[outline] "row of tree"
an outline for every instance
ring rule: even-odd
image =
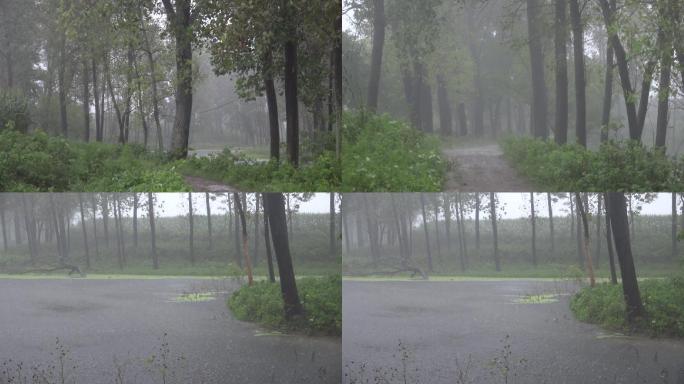
[[[203,50],[209,53],[215,74],[231,74],[237,77],[235,95],[247,100],[266,94],[270,129],[271,157],[279,158],[278,90],[284,91],[287,122],[288,160],[296,166],[299,161],[299,103],[313,113],[316,127],[323,131],[333,131],[341,109],[341,3],[337,0],[230,1],[212,0],[126,0],[122,1],[58,0],[5,0],[0,6],[0,88],[13,90],[48,105],[48,116],[54,93],[57,97],[58,128],[53,132],[66,136],[70,133],[69,109],[78,104],[82,110],[82,140],[104,141],[105,112],[114,112],[118,132],[117,142],[126,143],[130,140],[133,120],[137,113],[145,146],[152,131],[156,134],[156,149],[164,151],[161,110],[172,90],[175,103],[170,153],[178,158],[187,156],[191,120],[198,117],[193,109],[193,93],[198,77],[195,64],[197,53]]]
[[[493,135],[505,130],[511,132],[529,132],[537,137],[546,138],[551,134],[560,145],[568,142],[569,126],[574,125],[575,142],[585,147],[589,141],[589,128],[593,127],[597,142],[624,136],[633,140],[652,139],[657,147],[666,147],[669,123],[674,123],[672,105],[677,101],[677,91],[684,79],[684,15],[679,1],[557,0],[478,0],[474,1],[436,0],[416,2],[408,0],[350,0],[345,3],[353,21],[345,32],[345,66],[348,70],[348,103],[374,111],[379,109],[403,117],[408,109],[408,117],[415,127],[431,133],[434,128],[433,115],[438,116],[440,132],[444,135],[485,134],[487,130]],[[615,106],[613,94],[622,93],[624,104]],[[649,115],[649,106],[657,104],[656,116]],[[645,129],[648,121],[654,121],[655,129]],[[619,80],[619,89],[612,84]]]
[[[346,195],[342,207],[345,253],[350,263],[359,262],[365,267],[381,271],[410,268],[427,268],[427,272],[450,270],[449,265],[455,265],[463,273],[475,264],[493,264],[497,271],[502,269],[502,261],[513,264],[529,265],[531,269],[539,264],[558,263],[569,265],[574,264],[590,272],[599,263],[601,254],[607,252],[609,264],[613,266],[614,252],[608,207],[602,194],[527,194],[527,208],[517,207],[522,212],[527,212],[527,218],[502,218],[508,208],[499,194],[471,193],[450,194],[410,194],[385,196],[372,194]],[[627,197],[630,237],[644,239],[640,247],[645,262],[674,262],[679,257],[678,236],[680,206],[677,194],[672,194],[672,214],[670,224],[664,219],[640,216],[641,209],[656,198],[657,194],[634,194]],[[671,249],[661,242],[668,239],[667,233],[671,228]],[[350,265],[350,273],[359,272]],[[500,246],[502,235],[505,243]]]

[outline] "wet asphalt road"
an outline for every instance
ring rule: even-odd
[[[508,351],[508,383],[684,383],[684,340],[658,340],[641,337],[618,337],[595,326],[575,321],[567,303],[573,285],[564,283],[521,281],[444,282],[373,282],[343,281],[343,371],[345,383],[375,383],[378,378],[388,379],[389,383],[418,383],[504,383],[504,364],[496,364],[492,361]],[[543,304],[515,304],[519,296],[560,293],[558,302]]]
[[[123,371],[126,383],[162,383],[162,371],[166,371],[167,383],[339,383],[341,375],[341,343],[340,338],[262,335],[263,330],[252,324],[238,321],[231,316],[225,304],[226,292],[236,289],[238,283],[185,279],[141,280],[96,280],[74,279],[52,280],[0,280],[0,363],[12,359],[11,367],[15,367],[16,361],[23,361],[26,372],[31,365],[40,365],[42,370],[58,361],[50,354],[56,352],[56,336],[70,351],[68,357],[77,364],[75,370],[67,363],[69,382],[94,384],[113,383],[118,366]],[[224,291],[216,300],[201,302],[173,302],[174,298],[183,293],[210,290]],[[162,369],[161,352],[166,349],[164,341],[168,343],[167,361],[168,369]],[[150,359],[154,354],[156,363]]]

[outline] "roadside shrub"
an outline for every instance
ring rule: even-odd
[[[646,318],[640,320],[636,326],[637,330],[648,333],[654,336],[671,336],[684,337],[684,278],[679,277],[644,280],[639,283],[642,300],[647,314]],[[593,288],[585,287],[572,298],[570,306],[576,317],[581,321],[598,324],[606,328],[614,330],[628,330],[626,319],[624,299],[621,285],[606,284],[600,284]]]
[[[31,122],[28,111],[28,102],[26,98],[12,92],[2,91],[0,94],[0,130],[15,130],[22,133],[26,133]]]
[[[279,284],[266,281],[257,282],[251,287],[245,285],[233,294],[228,301],[228,306],[239,320],[255,322],[275,329],[286,330],[304,331],[310,333],[323,333],[333,335],[341,335],[341,326],[342,322],[341,313],[342,300],[341,289],[341,278],[338,274],[322,278],[307,277],[297,280],[299,294],[305,313],[303,319],[285,320],[283,310],[283,303]]]
[[[583,191],[606,191],[653,192],[660,191],[681,190],[684,186],[682,161],[672,161],[662,150],[645,148],[641,143],[633,141],[623,143],[609,142],[602,144],[598,151],[592,151],[574,144],[560,146],[553,142],[530,138],[510,137],[501,142],[504,152],[510,163],[539,186],[554,191],[578,190]]]
[[[82,143],[72,142],[59,137],[52,137],[41,131],[27,136],[15,130],[0,131],[0,191],[52,191],[57,192],[68,191],[147,192],[186,191],[190,188],[171,164],[164,163],[162,158],[145,151],[140,145],[118,145],[98,143]]]
[[[394,120],[387,116],[379,116],[365,112],[345,113],[343,123],[344,131],[342,162],[343,191],[373,191],[377,192],[388,191],[398,192],[405,191],[441,191],[446,172],[446,164],[441,156],[437,139],[422,133],[399,121]]]

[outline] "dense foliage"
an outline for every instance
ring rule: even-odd
[[[341,312],[342,306],[341,277],[337,275],[333,275],[323,278],[303,278],[297,280],[299,295],[305,311],[304,318],[288,321],[284,318],[283,303],[279,284],[265,281],[256,283],[251,287],[245,286],[236,292],[228,301],[228,305],[238,319],[246,321],[253,321],[271,327],[284,330],[297,330],[335,335],[341,335],[342,316]]]
[[[234,154],[227,147],[221,154],[204,157],[195,157],[178,162],[179,170],[184,173],[222,181],[242,190],[276,191],[280,192],[299,191],[334,191],[340,182],[339,172],[333,153],[325,151],[310,163],[296,168],[286,162],[278,162],[274,161],[266,162],[255,160],[240,154]]]
[[[388,191],[398,192],[403,191],[441,191],[447,165],[440,155],[437,139],[422,133],[401,122],[386,116],[380,116],[363,112],[345,114],[343,125],[344,138],[342,162],[343,191],[373,191],[377,192]]]
[[[25,134],[30,124],[30,119],[28,109],[28,100],[16,94],[9,92],[0,92],[0,130],[9,129],[13,129]]]
[[[122,146],[98,143],[76,143],[40,132],[30,135],[25,135],[15,130],[5,130],[0,133],[0,190],[5,191],[143,191],[148,192],[185,191],[189,190],[181,175],[175,171],[171,164],[165,164],[162,159],[145,151],[141,146],[129,145]]]
[[[577,145],[568,145],[560,146],[550,141],[545,141],[529,138],[510,138],[504,139],[502,143],[505,154],[512,165],[523,174],[528,177],[538,186],[546,190],[561,191],[622,191],[639,192],[672,191],[682,190],[684,186],[683,170],[681,161],[673,161],[660,150],[647,148],[635,141],[623,143],[608,142],[602,145],[598,151],[591,151]]]
[[[649,333],[654,336],[673,336],[684,337],[684,278],[678,277],[659,280],[646,280],[639,283],[641,295],[647,316],[636,324],[637,330]],[[599,324],[604,327],[615,330],[625,330],[629,328],[626,322],[624,298],[621,285],[606,284],[600,284],[593,288],[589,287],[584,288],[574,296],[571,302],[571,309],[579,320],[587,322]]]

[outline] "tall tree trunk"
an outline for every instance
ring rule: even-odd
[[[603,194],[598,194],[597,198],[596,231],[596,245],[595,249],[596,261],[596,269],[600,268],[601,241],[602,236],[601,235],[601,225],[603,198]]]
[[[295,167],[299,167],[299,124],[298,93],[298,83],[297,79],[298,71],[298,55],[297,48],[296,33],[290,33],[288,39],[284,44],[284,80],[286,111],[287,131],[286,133],[287,139],[288,161]],[[286,19],[292,18],[293,7],[289,0],[283,0],[283,9]]]
[[[194,248],[194,223],[193,210],[192,193],[188,193],[189,215],[189,254],[191,265],[194,265],[195,261]]]
[[[150,229],[150,233],[151,247],[153,262],[153,266],[155,270],[159,268],[159,262],[156,247],[156,231],[155,220],[154,205],[154,201],[152,193],[148,192],[147,194],[148,200],[148,214]]]
[[[263,219],[264,227],[264,236],[266,251],[267,265],[268,267],[269,281],[273,283],[275,280],[273,264],[271,246],[271,237],[269,225],[269,211],[266,199],[265,194],[261,194],[264,215]]]
[[[562,145],[567,143],[568,123],[568,84],[567,61],[567,39],[566,0],[555,0],[555,38],[554,42],[555,48],[555,54],[556,102],[555,125],[555,140],[557,144]]]
[[[82,69],[83,71],[82,76],[83,94],[82,94],[84,121],[84,125],[83,140],[88,143],[90,139],[90,104],[89,97],[90,99],[89,84],[89,73],[88,64],[87,60],[84,59]]]
[[[234,196],[232,200],[233,202],[233,206],[234,232],[233,230],[234,238],[234,257],[237,264],[241,270],[243,266],[242,259],[240,255],[241,249],[240,249],[239,226],[239,216],[237,210],[237,203]]]
[[[468,133],[467,119],[466,112],[465,104],[462,101],[458,106],[458,115],[459,123],[460,135],[465,137]]]
[[[95,198],[95,194],[90,194],[91,200],[92,211],[93,225],[93,237],[95,248],[96,257],[97,256],[99,256],[99,249],[97,229],[97,204]]]
[[[555,256],[555,236],[554,232],[553,211],[551,194],[547,192],[547,201],[549,220],[550,239],[551,247],[551,254]]]
[[[4,252],[8,252],[8,240],[6,223],[5,212],[5,200],[4,198],[0,198],[0,224],[2,227],[3,244],[3,248]]]
[[[570,7],[571,21],[573,33],[574,60],[575,72],[576,115],[576,133],[577,141],[582,147],[587,147],[586,116],[586,88],[585,71],[584,48],[584,35],[579,0],[570,0]]]
[[[672,245],[671,260],[677,259],[678,251],[678,236],[677,213],[677,193],[671,193],[672,217],[671,231],[672,233]]]
[[[91,70],[93,89],[93,98],[95,110],[95,138],[97,142],[103,142],[103,135],[102,126],[100,123],[100,116],[101,112],[99,100],[98,79],[97,68],[97,64],[94,56],[91,60]]]
[[[437,253],[440,263],[442,262],[441,249],[440,241],[439,224],[439,206],[438,202],[435,202],[434,208],[435,222],[435,233],[436,241]]]
[[[66,65],[67,67],[66,58],[67,53],[66,50],[66,35],[63,31],[59,38],[59,52],[58,75],[59,99],[60,121],[60,132],[63,137],[68,137],[67,96],[66,71]]]
[[[626,306],[627,318],[628,322],[633,323],[639,318],[645,316],[645,310],[642,303],[632,254],[631,247],[626,208],[625,196],[621,193],[609,192],[607,198],[606,202],[609,207],[612,227],[619,264],[621,272],[623,292]]]
[[[385,34],[386,23],[384,5],[384,0],[373,0],[373,31],[371,65],[368,93],[368,109],[373,112],[376,112],[378,104],[378,97],[382,66],[382,62]]]
[[[480,195],[479,193],[475,193],[475,228],[476,246],[476,250],[479,257],[480,245]]]
[[[103,220],[103,227],[105,238],[105,243],[106,247],[109,247],[109,224],[108,226],[109,218],[109,203],[108,199],[106,195],[104,195],[103,194],[101,203]]]
[[[614,61],[614,53],[613,46],[608,37],[607,41],[605,74],[604,87],[604,92],[602,112],[601,142],[603,143],[607,141],[609,137],[610,122],[610,118],[612,103],[613,85],[614,69],[613,71]],[[613,4],[610,6],[614,7],[615,0],[611,0]]]
[[[544,71],[544,63],[540,29],[542,24],[540,16],[541,6],[539,0],[527,0],[527,17],[530,57],[531,61],[531,65],[533,100],[532,108],[533,114],[533,133],[534,137],[546,139],[548,137],[547,116],[547,100]]]
[[[536,243],[536,217],[534,197],[534,193],[530,192],[530,202],[531,216],[530,216],[532,232],[532,244],[531,242],[532,250],[532,263],[536,268],[537,264]]]
[[[89,270],[90,266],[90,256],[88,244],[88,240],[87,231],[84,212],[82,194],[79,192],[78,196],[80,211],[81,224],[82,228],[84,246],[85,254],[86,266]]]
[[[579,214],[581,218],[583,229],[583,239],[584,237],[583,246],[584,255],[585,257],[586,269],[589,275],[590,282],[590,286],[593,287],[595,286],[595,279],[592,260],[590,252],[590,248],[589,227],[588,222],[587,215],[580,193],[575,193],[577,203],[577,207]]]
[[[258,194],[254,194],[255,202],[254,225],[254,245],[253,249],[254,249],[253,253],[254,255],[253,264],[255,267],[258,265],[259,257],[259,238],[260,234],[259,227],[259,214],[261,202],[260,196]]]
[[[280,157],[280,135],[277,96],[273,76],[271,70],[268,70],[264,75],[264,79],[265,91],[268,109],[270,143],[270,158],[279,161]],[[268,68],[273,68],[273,61],[270,49],[265,58],[265,62]]]
[[[496,198],[495,193],[490,193],[490,217],[492,226],[493,246],[493,254],[496,270],[497,272],[501,271],[499,255],[498,250],[498,240],[497,223],[496,202]]]
[[[338,255],[337,248],[335,221],[336,216],[335,213],[335,194],[330,192],[329,197],[329,209],[330,207],[329,214],[329,253],[332,258]]]
[[[611,280],[612,284],[617,284],[617,279],[615,265],[614,249],[613,246],[614,243],[611,220],[611,216],[608,205],[607,200],[607,196],[604,192],[604,201],[606,201],[605,205],[604,205],[606,221],[606,235],[607,245],[609,260],[609,267],[611,276]]]
[[[443,75],[437,75],[437,92],[440,122],[440,133],[444,136],[450,136],[452,133],[452,119],[453,121],[451,106],[451,102],[449,96],[446,82]]]
[[[192,59],[191,6],[191,0],[176,0],[174,7],[170,0],[162,0],[165,8],[167,18],[172,29],[176,44],[176,82],[175,101],[176,107],[172,137],[171,156],[178,159],[187,157],[193,100],[192,85]]]
[[[206,211],[207,215],[208,237],[208,249],[213,249],[212,223],[211,214],[210,200],[210,196],[208,192],[205,195]]]
[[[426,250],[427,254],[428,270],[433,273],[433,267],[431,251],[430,246],[430,242],[428,232],[426,213],[425,206],[425,198],[423,193],[421,192],[420,197],[422,212],[423,225],[424,229],[425,237]]]
[[[163,138],[162,129],[160,121],[159,100],[156,73],[156,65],[149,39],[147,34],[147,30],[143,16],[142,5],[139,10],[141,25],[141,30],[143,38],[144,48],[150,69],[150,75],[151,79],[153,114],[156,128],[157,146],[159,152],[163,152]]]
[[[303,314],[303,308],[300,301],[296,284],[295,275],[291,257],[287,233],[287,226],[285,214],[284,198],[282,193],[266,193],[265,198],[269,213],[269,222],[271,226],[272,236],[279,271],[282,297],[283,296],[285,317],[289,319]]]
[[[236,203],[236,208],[240,221],[242,233],[242,251],[245,264],[247,272],[248,280],[248,285],[252,286],[253,284],[252,265],[248,250],[248,240],[247,227],[245,213],[238,194],[234,192],[233,196]]]
[[[133,220],[132,224],[133,228],[133,244],[136,249],[138,245],[138,194],[134,192],[133,195]]]
[[[666,23],[663,27],[661,24],[658,34],[658,39],[660,43],[658,47],[660,54],[660,76],[658,96],[658,102],[656,132],[655,146],[664,149],[666,145],[666,139],[668,120],[671,79],[671,73],[673,61],[674,48],[672,39],[674,32],[672,29],[679,21],[671,18],[672,13],[674,13],[669,0],[666,1],[658,2],[656,6],[658,10],[658,18]]]

